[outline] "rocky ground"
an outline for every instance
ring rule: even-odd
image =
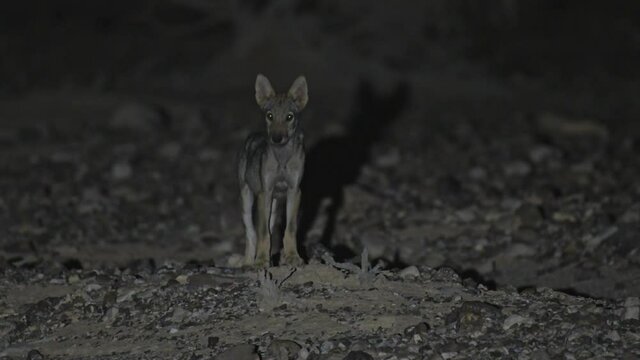
[[[598,25],[587,9],[567,25],[559,9],[546,9],[548,23],[560,34],[547,42],[526,34],[535,11],[516,1],[494,6],[490,25],[506,31],[495,33],[472,21],[455,6],[435,1],[399,9],[331,1],[244,3],[239,7],[195,1],[162,1],[155,7],[136,2],[125,11],[118,7],[74,15],[64,7],[79,8],[71,1],[57,12],[40,11],[34,19],[52,27],[47,34],[17,30],[13,17],[2,20],[4,57],[0,65],[0,176],[0,358],[127,358],[316,359],[455,359],[478,358],[550,359],[634,359],[640,357],[640,157],[640,138],[637,73],[625,62],[639,53],[615,42],[617,32],[640,34],[629,22],[617,21],[604,40],[594,36],[590,43],[619,45],[621,62],[612,61],[608,47],[583,62],[581,50],[563,42],[582,21]],[[307,74],[311,98],[303,120],[308,148],[303,194],[300,244],[309,264],[299,268],[273,267],[266,273],[238,268],[244,244],[235,173],[235,153],[248,132],[263,125],[252,97],[255,74],[264,71],[281,91],[300,73]],[[518,30],[532,49],[522,49],[507,34]],[[41,44],[39,57],[21,44]]]

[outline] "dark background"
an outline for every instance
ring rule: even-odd
[[[54,267],[131,266],[168,259],[225,264],[231,255],[243,252],[233,155],[249,130],[262,127],[253,96],[253,82],[258,71],[268,76],[278,91],[284,91],[298,74],[307,75],[311,103],[304,114],[309,150],[303,209],[303,247],[319,241],[348,258],[368,245],[374,257],[397,266],[416,264],[453,267],[470,278],[489,284],[542,285],[600,297],[638,295],[638,181],[640,58],[640,5],[637,1],[527,0],[476,1],[462,0],[377,2],[328,0],[238,1],[165,0],[161,1],[26,1],[3,4],[0,13],[0,139],[2,252],[3,266]]]

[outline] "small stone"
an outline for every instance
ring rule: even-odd
[[[178,282],[178,283],[182,285],[186,285],[188,282],[188,276],[183,274],[179,275],[174,279]]]
[[[467,223],[474,221],[476,217],[475,213],[470,209],[462,209],[464,210],[460,210],[455,213],[456,215],[462,222]]]
[[[333,342],[329,341],[326,341],[322,343],[320,347],[320,350],[322,354],[325,354],[329,352],[334,349],[335,346]]]
[[[517,314],[512,314],[504,320],[503,325],[503,330],[507,330],[516,325],[524,324],[528,324],[531,323],[531,319],[522,316]]]
[[[484,168],[480,167],[475,167],[471,169],[470,169],[468,174],[471,179],[476,180],[482,180],[486,178],[487,176],[487,172]]]
[[[306,360],[310,358],[310,353],[306,348],[302,348],[298,353],[298,360]]]
[[[446,360],[451,359],[457,356],[458,354],[458,352],[443,352],[442,354],[441,352],[442,359]]]
[[[384,168],[388,168],[392,167],[396,165],[400,162],[400,154],[397,148],[392,148],[387,152],[378,156],[375,160],[375,164],[379,167]]]
[[[363,351],[350,351],[343,360],[374,360],[373,356]]]
[[[640,306],[640,298],[636,297],[627,297],[625,300],[624,305],[625,307]]]
[[[269,345],[267,349],[267,353],[268,357],[278,360],[293,360],[297,359],[299,353],[302,348],[300,345],[293,341],[289,340],[284,340],[276,339]]]
[[[614,330],[612,330],[606,334],[605,337],[605,338],[610,340],[614,342],[620,341],[621,340],[621,336],[619,335],[618,331]]]
[[[637,297],[629,297],[625,299],[624,306],[625,309],[623,315],[624,320],[640,320],[640,299]]]
[[[443,266],[437,270],[432,279],[432,280],[440,282],[452,282],[457,284],[461,283],[461,279],[457,272],[453,269],[449,267]]]
[[[411,278],[415,278],[420,277],[420,272],[416,266],[414,264],[403,269],[399,272],[399,276],[404,279]]]
[[[191,313],[188,311],[180,307],[176,307],[173,311],[172,315],[169,319],[174,323],[178,324],[183,322],[188,318]]]
[[[571,118],[558,114],[545,112],[540,114],[536,120],[537,125],[542,133],[552,136],[556,136],[606,138],[608,135],[608,129],[599,121],[595,119],[583,118]]]
[[[80,278],[79,278],[78,274],[72,274],[67,278],[67,282],[70,284],[74,284],[78,282],[79,282]]]
[[[630,208],[621,216],[620,221],[621,223],[630,224],[639,223],[640,221],[640,204],[636,204]]]
[[[527,162],[521,161],[517,161],[510,163],[506,164],[503,169],[505,175],[510,176],[525,176],[531,173],[531,166]]]
[[[256,346],[249,344],[241,344],[230,348],[216,356],[214,359],[217,360],[260,360],[260,358],[256,351]]]
[[[27,355],[27,360],[44,360],[45,358],[38,350],[32,349],[34,350],[29,351]]]
[[[133,172],[132,168],[130,164],[126,162],[118,162],[113,165],[111,171],[112,178],[116,180],[123,180],[128,178],[131,177],[131,176]]]
[[[606,240],[614,235],[618,232],[618,226],[613,226],[608,228],[601,233],[595,236],[586,236],[582,239],[585,244],[585,248],[589,251],[593,251],[599,246]]]
[[[179,155],[182,149],[181,145],[179,143],[175,142],[168,142],[163,145],[158,149],[158,153],[160,156],[169,160],[175,160]]]
[[[554,212],[552,216],[553,220],[557,222],[569,222],[573,223],[577,221],[576,217],[572,214],[566,212],[558,211],[559,212]]]
[[[537,145],[529,150],[529,158],[532,162],[537,163],[539,163],[550,157],[554,153],[554,149],[553,148],[546,145]]]
[[[513,243],[506,248],[502,254],[506,259],[512,259],[522,257],[529,257],[533,256],[537,254],[537,252],[535,248],[529,245],[520,243]]]
[[[416,341],[415,336],[419,336],[419,341],[423,340],[427,337],[426,336],[430,329],[430,325],[428,323],[424,322],[420,322],[420,323],[408,327],[404,330],[404,334],[407,336],[412,337],[414,341],[415,339]]]
[[[102,320],[105,322],[110,323],[114,322],[119,312],[119,309],[116,307],[110,307],[106,312],[103,317]]]
[[[219,337],[215,336],[211,336],[207,338],[207,347],[210,349],[214,349],[217,345],[219,342]]]

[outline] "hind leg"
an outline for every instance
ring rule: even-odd
[[[247,185],[244,185],[241,191],[242,207],[242,217],[246,234],[246,241],[244,265],[247,266],[252,266],[254,263],[256,255],[256,250],[257,236],[253,221],[253,212],[254,196],[250,189]]]

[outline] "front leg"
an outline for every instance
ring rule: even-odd
[[[252,210],[253,212],[254,196],[248,185],[245,184],[241,190],[242,208],[242,216],[246,234],[245,260],[244,261],[244,266],[253,266],[256,254],[256,247],[257,237],[253,221]]]
[[[294,266],[298,266],[304,264],[304,262],[297,252],[297,242],[296,238],[297,234],[298,214],[301,194],[300,189],[296,187],[296,188],[287,190],[286,207],[286,226],[283,241],[283,250],[281,256],[280,263]]]
[[[255,265],[257,267],[270,267],[270,249],[271,245],[270,226],[270,222],[272,199],[272,191],[266,191],[258,195],[257,203],[258,231],[258,238]]]

